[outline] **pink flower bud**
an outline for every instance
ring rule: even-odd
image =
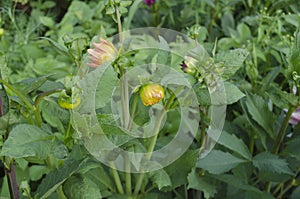
[[[113,61],[117,55],[117,51],[113,44],[108,41],[101,38],[99,39],[100,43],[93,43],[94,48],[92,49],[88,49],[87,51],[89,55],[89,57],[88,57],[90,62],[87,63],[88,66],[95,68],[100,66],[105,62]]]

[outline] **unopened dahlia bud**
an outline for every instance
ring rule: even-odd
[[[153,105],[157,103],[163,99],[164,97],[164,88],[158,84],[156,84],[150,83],[152,84],[147,84],[142,87],[140,91],[140,95],[142,102],[145,106]]]
[[[196,73],[196,69],[195,67],[197,63],[197,60],[189,56],[185,56],[185,60],[180,64],[181,66],[181,70],[185,73],[192,75],[194,75]]]
[[[155,0],[144,0],[144,4],[145,3],[150,7],[157,1]]]
[[[289,123],[296,125],[297,124],[300,122],[300,106],[298,106],[298,108],[293,112],[289,121]],[[293,88],[293,93],[296,94],[297,92],[297,88],[295,85]]]
[[[292,114],[292,115],[289,122],[292,124],[296,124],[295,125],[299,123],[300,121],[300,105]]]
[[[87,51],[89,55],[88,59],[89,57],[90,62],[87,63],[88,66],[95,68],[100,66],[105,62],[113,61],[117,55],[117,50],[114,46],[113,44],[108,41],[101,38],[99,39],[99,43],[93,43],[94,48],[92,49],[88,49]]]
[[[77,95],[73,92],[71,97],[68,95],[64,89],[60,94],[60,96],[58,98],[58,102],[59,106],[65,109],[73,109],[79,106],[79,105],[81,101],[80,97],[77,93]],[[73,90],[74,92],[74,89],[72,89]]]

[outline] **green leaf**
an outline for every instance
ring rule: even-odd
[[[164,169],[168,174],[170,176],[172,187],[175,188],[187,183],[187,177],[190,172],[195,165],[197,158],[199,154],[199,150],[194,150],[192,151],[190,150],[185,153],[178,159],[175,162],[168,166]]]
[[[241,42],[241,43],[251,38],[251,31],[247,25],[243,23],[241,23],[237,26],[237,30],[239,34],[239,42]]]
[[[277,182],[279,183],[288,181],[289,179],[290,181],[292,176],[289,174],[282,174],[276,173],[276,174],[272,171],[261,171],[258,173],[258,177],[260,181],[269,182],[269,181],[272,182],[276,183]]]
[[[234,19],[232,13],[230,12],[226,12],[222,17],[221,21],[221,25],[222,29],[226,36],[227,36],[231,35],[229,33],[230,31],[228,30],[236,28],[235,27]]]
[[[163,37],[159,36],[159,48],[157,50],[157,64],[169,65],[171,61],[171,55],[169,45],[165,39]]]
[[[43,199],[47,198],[49,196],[64,182],[73,174],[79,170],[81,165],[85,162],[81,160],[73,161],[75,160],[67,160],[62,167],[57,170],[50,172],[43,180],[39,186],[36,193],[37,193],[38,198]]]
[[[9,73],[8,62],[8,58],[6,56],[2,55],[0,57],[0,79],[1,77],[4,81],[8,81]]]
[[[45,100],[41,102],[40,109],[42,113],[43,119],[49,124],[54,127],[58,129],[60,133],[65,133],[65,127],[68,123],[69,121],[70,115],[69,111],[62,108],[55,102],[51,100]]]
[[[34,165],[29,168],[29,174],[30,178],[32,181],[36,181],[42,178],[42,176],[49,173],[50,172],[50,168],[46,166],[42,165]]]
[[[112,67],[108,67],[107,69],[102,76],[100,80],[96,89],[95,99],[96,99],[95,103],[95,107],[96,109],[104,107],[105,105],[111,101],[112,93],[113,95],[113,90],[115,87],[118,81],[117,76],[115,72]]]
[[[52,1],[45,1],[42,5],[43,8],[46,9],[47,9],[55,7],[56,3]]]
[[[44,16],[40,16],[40,18],[39,18],[41,23],[45,26],[50,28],[54,28],[53,27],[55,24],[54,20],[52,18]]]
[[[214,174],[212,177],[218,180],[230,185],[234,187],[242,190],[249,191],[257,193],[261,193],[261,191],[257,188],[254,186],[247,184],[244,179],[238,177],[233,175],[227,174],[221,174],[223,175],[218,175],[214,176]]]
[[[46,80],[46,82],[40,86],[38,90],[44,92],[57,89],[64,89],[64,85],[62,83],[48,80]]]
[[[294,175],[294,174],[288,166],[288,164],[285,159],[281,159],[277,156],[268,152],[262,152],[254,157],[253,160],[253,165],[259,169],[261,171],[267,171],[276,173],[281,174],[285,174]]]
[[[22,89],[24,94],[25,93],[29,93],[37,89],[41,86],[46,82],[48,77],[49,77],[49,75],[45,75],[37,78],[32,78],[24,80],[21,81],[16,84],[23,86],[21,87],[25,87],[26,88]]]
[[[124,28],[125,30],[129,30],[132,20],[135,14],[139,8],[139,4],[143,1],[141,0],[136,0],[132,2],[134,3],[130,6],[130,7],[128,15],[128,17],[124,19]]]
[[[228,153],[223,152],[218,150],[212,150],[208,155],[201,159],[199,159],[196,165],[197,168],[201,168],[204,169],[213,174],[219,174],[224,173],[230,170],[238,165],[238,164],[246,162],[246,160],[240,159]]]
[[[97,199],[102,198],[100,190],[98,186],[94,182],[82,175],[78,174],[73,176],[72,176],[63,184],[63,188],[64,192],[67,197],[67,198],[78,199]]]
[[[63,143],[56,139],[54,135],[52,135],[45,131],[35,126],[30,125],[26,124],[21,124],[14,127],[11,131],[8,138],[5,142],[2,149],[1,154],[3,156],[7,156],[15,158],[27,157],[36,156],[42,159],[46,158],[50,155],[53,155],[58,158],[64,158],[67,154],[66,148]]]
[[[210,94],[207,88],[201,88],[199,87],[201,86],[197,85],[193,87],[193,89],[195,92],[196,93],[199,104],[203,106],[211,105],[211,101]]]
[[[299,16],[298,14],[294,14],[290,13],[292,14],[284,15],[283,18],[284,18],[286,22],[291,23],[289,24],[296,26],[294,27],[298,27],[299,25]]]
[[[245,179],[237,177],[237,176],[227,174],[223,174],[223,175],[212,176],[212,177],[225,183],[235,188],[235,189],[239,189],[245,191],[245,195],[244,198],[253,199],[253,198],[266,199],[274,199],[271,195],[271,194],[264,192],[260,190],[254,186],[253,185],[249,185],[245,180]]]
[[[275,119],[273,114],[269,109],[266,103],[262,97],[260,96],[249,94],[248,96],[247,94],[246,105],[247,107],[249,112],[252,117],[252,119],[256,121],[269,135],[272,138],[276,137],[275,136],[274,125]]]
[[[225,81],[224,86],[226,98],[226,104],[232,104],[236,102],[242,98],[245,97],[245,94],[241,92],[239,88],[233,84]],[[198,84],[192,89],[196,92],[199,104],[204,105],[211,105],[211,97],[209,92],[207,88],[200,88]],[[217,100],[220,101],[220,104],[224,103],[225,100],[220,99],[222,100]],[[218,94],[214,94],[217,99],[216,95]],[[223,96],[224,95],[222,94],[219,95]]]
[[[149,173],[150,177],[150,178],[154,184],[156,184],[159,190],[163,189],[161,188],[172,186],[172,184],[169,176],[165,170],[161,169],[160,170],[154,171]]]
[[[245,94],[241,92],[239,88],[233,84],[229,83],[230,82],[225,82],[224,85],[226,93],[226,99],[227,99],[226,101],[228,105],[231,104],[235,103],[236,102],[245,96]]]
[[[120,5],[124,7],[130,6],[132,3],[132,1],[130,0],[122,0],[121,2],[120,0]]]
[[[64,55],[69,56],[68,50],[67,47],[64,46],[49,38],[45,37],[39,37],[42,39],[49,41],[52,46],[57,50]]]
[[[284,91],[277,87],[279,86],[271,85],[273,86],[270,86],[266,92],[266,93],[270,98],[274,104],[280,108],[288,108],[292,105],[293,106],[297,106],[298,102],[298,97],[292,93],[288,93]]]
[[[96,168],[91,169],[88,171],[84,173],[84,175],[95,182],[96,182],[103,185],[108,189],[110,190],[114,190],[115,188],[111,179],[109,175],[108,176],[108,171],[104,170],[104,169],[99,162],[98,165],[98,167]]]
[[[251,177],[253,173],[254,167],[252,163],[252,160],[251,162],[249,161],[248,163],[244,163],[239,165],[233,169],[232,168],[232,173],[236,176],[242,179],[250,179],[250,177]]]
[[[78,23],[91,20],[92,17],[94,13],[92,9],[87,5],[87,3],[79,1],[72,1],[71,5],[68,8],[68,12],[66,13],[65,14],[59,25],[60,26],[63,28],[64,26],[69,25],[73,26],[74,25],[77,23]]]
[[[261,82],[261,86],[259,90],[259,93],[263,93],[267,91],[266,90],[268,91],[271,84],[279,74],[281,69],[281,67],[275,67],[266,75],[267,76],[263,78]],[[276,89],[278,87],[277,85]]]
[[[263,147],[264,147],[265,150],[267,150],[266,141],[266,137],[267,137],[266,133],[262,127],[260,127],[260,126],[256,121],[252,119],[252,117],[247,109],[246,104],[246,100],[245,98],[241,100],[241,106],[246,117],[250,125],[253,129],[255,134],[259,137]]]
[[[247,191],[246,189],[245,195],[245,199],[255,199],[253,198],[258,199],[258,198],[262,199],[276,199],[270,194],[272,193],[264,192],[259,192]]]
[[[238,138],[233,134],[230,134],[225,131],[223,131],[220,136],[218,140],[216,140],[218,143],[233,151],[237,153],[248,160],[251,160],[252,158],[248,148],[242,140]]]
[[[285,148],[283,149],[282,154],[286,155],[290,155],[288,156],[295,158],[300,161],[300,136],[296,136],[298,137],[293,137],[293,139],[292,139],[285,144]]]
[[[290,199],[299,199],[300,197],[300,186],[296,187],[298,188],[295,188],[291,195]]]
[[[53,57],[49,55],[48,57],[41,57],[37,59],[36,60],[35,64],[32,66],[32,70],[39,75],[47,75],[52,74],[51,77],[53,79],[58,79],[63,78],[68,75],[73,73],[73,69],[72,65],[71,65],[66,62],[64,62],[60,61]]]
[[[242,67],[244,62],[248,55],[249,54],[247,50],[243,49],[237,49],[233,50],[225,52],[223,51],[215,55],[215,62],[218,63],[220,62],[223,63],[223,66],[225,70],[223,74],[222,75],[223,79],[226,80],[236,73],[236,71]]]
[[[216,185],[213,184],[208,178],[204,176],[199,176],[201,175],[197,174],[195,169],[194,168],[190,174],[189,172],[188,179],[188,189],[193,189],[201,191],[203,191],[205,199],[206,198],[211,198],[217,193],[217,189]]]

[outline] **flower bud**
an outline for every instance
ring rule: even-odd
[[[94,68],[101,66],[104,62],[108,62],[114,60],[117,55],[117,51],[113,44],[108,41],[101,38],[98,40],[101,42],[97,43],[93,43],[94,48],[92,49],[88,49],[87,51],[89,55],[89,57],[88,57],[90,61],[87,65]]]
[[[298,108],[293,112],[289,121],[289,123],[296,125],[297,124],[300,122],[300,106],[298,106]],[[293,93],[296,94],[297,92],[297,88],[295,85],[293,88]]]
[[[81,101],[80,96],[78,95],[74,97],[73,96],[69,96],[66,92],[67,91],[63,90],[60,95],[58,99],[58,103],[60,106],[61,107],[67,109],[73,109],[79,106],[79,105]]]
[[[155,0],[144,0],[144,4],[145,3],[150,7],[157,1]]]
[[[142,103],[146,106],[153,105],[157,103],[163,99],[164,97],[164,88],[158,84],[154,84],[150,83],[152,84],[147,84],[142,87],[140,91],[140,97],[142,101]]]
[[[292,124],[296,124],[295,125],[299,123],[300,121],[300,105],[292,114],[292,115],[289,122]]]
[[[197,60],[189,56],[185,56],[185,60],[179,65],[183,68],[180,69],[185,73],[192,75],[194,75],[196,73],[196,69],[195,67],[197,63]]]

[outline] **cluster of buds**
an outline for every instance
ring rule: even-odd
[[[189,74],[193,76],[201,83],[204,81],[207,86],[212,90],[210,91],[214,91],[218,88],[218,84],[221,80],[220,79],[221,75],[224,71],[223,63],[214,63],[214,61],[206,51],[203,46],[199,45],[197,47],[193,49],[188,52],[188,55],[185,56],[185,60],[180,64],[181,66],[181,70],[185,73]]]
[[[161,101],[164,97],[164,91],[163,87],[158,84],[150,83],[151,84],[147,84],[141,87],[140,92],[140,96],[142,103],[146,106],[153,105]]]
[[[100,38],[98,43],[93,43],[94,48],[92,49],[88,49],[89,59],[90,62],[87,63],[88,66],[95,68],[100,66],[104,63],[107,62],[112,61],[116,58],[117,54],[117,51],[113,44],[108,41],[101,38]],[[153,105],[161,101],[164,97],[164,91],[163,87],[158,84],[150,83],[141,87],[140,92],[140,97],[142,101],[142,103],[146,106]],[[79,105],[80,103],[80,98],[72,98],[69,96],[64,92],[63,91],[59,99],[59,103],[61,107],[68,109],[72,109]],[[151,1],[152,3],[156,1]]]
[[[99,39],[99,43],[94,42],[93,44],[94,48],[92,49],[88,49],[87,51],[89,55],[88,59],[89,57],[90,62],[87,63],[88,66],[95,68],[101,66],[103,63],[112,61],[116,58],[117,54],[117,50],[114,46],[113,44],[108,41],[101,38]]]

